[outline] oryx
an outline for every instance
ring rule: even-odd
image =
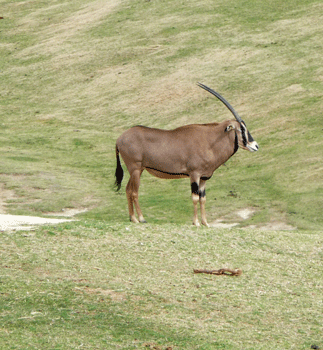
[[[199,227],[197,204],[200,203],[202,224],[208,226],[205,210],[206,197],[205,192],[206,181],[211,178],[213,172],[237,152],[239,147],[253,152],[258,150],[258,145],[248,131],[245,123],[229,103],[219,94],[201,83],[197,85],[220,99],[233,114],[236,120],[228,120],[221,123],[195,124],[187,125],[171,130],[164,130],[142,126],[134,126],[123,133],[116,141],[116,150],[117,166],[115,174],[117,190],[120,189],[123,176],[123,170],[120,163],[119,152],[129,172],[130,178],[126,188],[130,220],[135,223],[146,222],[139,206],[138,195],[141,174],[145,169],[151,174],[157,177],[167,179],[188,178],[190,179],[194,213],[193,224]],[[138,215],[137,219],[134,212],[134,205]]]

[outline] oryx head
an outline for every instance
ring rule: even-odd
[[[209,92],[215,96],[223,102],[227,108],[231,111],[238,123],[236,125],[232,124],[230,129],[235,129],[238,139],[239,147],[248,150],[252,152],[256,151],[260,148],[259,147],[257,143],[253,138],[249,132],[244,121],[241,118],[228,101],[227,101],[218,93],[203,84],[199,83],[197,85],[202,88]]]

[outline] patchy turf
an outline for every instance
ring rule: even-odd
[[[76,2],[54,1],[1,1],[0,24],[0,211],[11,214],[40,215],[78,213],[78,221],[24,231],[0,232],[0,348],[9,349],[267,349],[310,349],[312,345],[322,348],[322,161],[322,87],[323,73],[321,35],[323,27],[321,1],[209,1],[80,0]],[[119,195],[113,191],[115,165],[114,142],[127,127],[138,124],[170,129],[187,123],[204,123],[232,118],[221,103],[195,85],[199,80],[225,96],[243,118],[261,148],[256,154],[240,151],[213,175],[207,186],[207,214],[210,223],[226,225],[240,224],[230,230],[221,228],[197,229],[190,226],[192,211],[189,182],[182,180],[164,181],[143,173],[140,201],[148,225],[129,225],[124,187]],[[240,277],[194,275],[193,268],[217,269],[222,267],[243,269]],[[247,208],[253,213],[248,217],[238,215]]]
[[[241,209],[252,207],[258,209],[248,224],[261,225],[271,222],[282,222],[296,227],[320,229],[322,225],[322,165],[322,119],[319,112],[322,108],[322,50],[318,39],[323,27],[319,16],[322,5],[319,1],[308,1],[296,4],[292,1],[268,3],[236,0],[227,4],[204,1],[182,4],[175,1],[79,1],[73,4],[58,0],[50,3],[22,1],[18,2],[2,1],[3,18],[0,22],[1,37],[1,104],[0,143],[1,151],[0,182],[16,195],[7,200],[7,211],[17,214],[37,214],[60,211],[67,208],[89,209],[87,216],[119,222],[127,219],[125,199],[111,192],[115,165],[114,144],[116,139],[126,128],[136,124],[172,128],[188,123],[219,121],[232,117],[222,104],[195,85],[197,81],[202,81],[222,93],[240,113],[260,146],[260,151],[256,154],[240,151],[223,167],[217,170],[207,187],[209,219],[213,221]],[[192,219],[188,181],[160,181],[145,175],[142,182],[142,205],[146,218],[153,223],[161,223],[167,218],[172,223],[187,223]]]
[[[245,229],[199,229],[186,225],[139,225],[109,224],[97,221],[88,221],[49,226],[33,231],[0,234],[1,253],[0,300],[1,333],[0,347],[8,349],[70,349],[74,348],[119,349],[277,349],[310,349],[312,344],[322,347],[322,238],[320,233],[295,231],[268,231]],[[193,274],[193,269],[241,268],[243,273],[238,277]]]

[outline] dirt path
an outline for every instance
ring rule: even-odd
[[[73,221],[69,218],[60,219],[52,218],[45,218],[29,216],[12,215],[6,214],[6,204],[8,200],[16,198],[14,191],[9,190],[5,189],[4,185],[0,184],[0,231],[21,230],[30,230],[36,225],[52,224],[56,224],[68,221]],[[78,212],[75,211],[71,212],[67,211],[67,212],[60,215],[66,214],[63,216],[71,217]]]
[[[12,215],[4,214],[0,214],[0,231],[17,230],[30,230],[36,225],[52,224],[56,224],[68,221],[73,221],[70,219],[59,219],[45,218],[29,216]]]

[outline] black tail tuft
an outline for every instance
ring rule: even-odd
[[[117,165],[115,173],[116,180],[115,181],[116,191],[119,191],[121,187],[122,179],[123,181],[123,176],[124,174],[123,169],[121,165],[119,154],[119,151],[117,147],[116,149],[116,153]]]

